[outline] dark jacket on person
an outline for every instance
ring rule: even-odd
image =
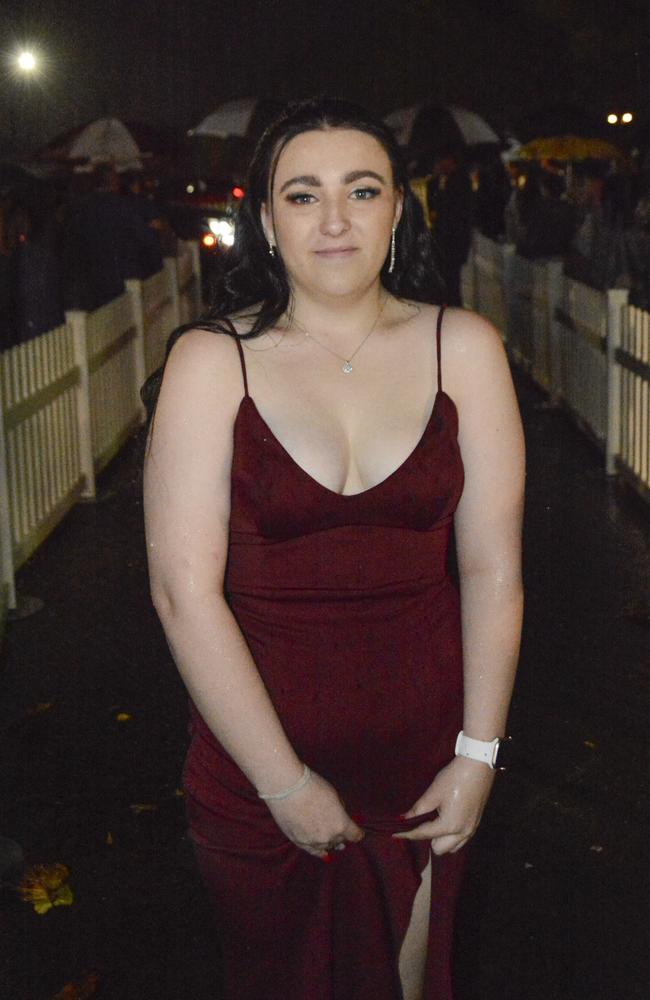
[[[530,258],[561,256],[569,252],[576,226],[576,218],[573,206],[564,199],[540,195],[530,210],[524,233],[516,245],[517,252],[523,256]]]
[[[124,289],[124,281],[129,278],[146,278],[163,267],[158,233],[146,223],[142,215],[129,200],[111,191],[99,190],[83,196],[72,203],[68,220],[66,263],[66,303],[69,308],[93,310],[121,294]]]

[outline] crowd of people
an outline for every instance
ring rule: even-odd
[[[469,253],[473,227],[495,240],[514,244],[518,254],[530,259],[562,257],[566,274],[597,289],[620,287],[629,289],[629,302],[650,310],[650,170],[632,169],[623,170],[606,162],[589,161],[573,165],[512,163],[506,168],[496,152],[479,162],[470,162],[458,150],[441,152],[428,176],[426,198],[449,304],[460,304],[460,273]]]
[[[92,173],[76,174],[66,180],[39,180],[29,176],[13,177],[0,188],[0,346],[2,350],[41,334],[64,322],[64,311],[71,309],[93,310],[121,294],[128,278],[145,278],[161,269],[164,255],[174,252],[174,237],[158,206],[144,191],[140,174],[135,172],[118,174],[109,164],[100,164]]]
[[[590,162],[567,169],[558,166],[514,163],[505,167],[495,149],[472,161],[459,149],[441,149],[432,162],[411,164],[411,174],[427,177],[426,201],[448,305],[461,305],[460,274],[470,250],[473,227],[491,238],[514,244],[519,254],[528,258],[563,257],[567,274],[595,288],[628,287],[631,303],[650,310],[650,171],[621,172],[607,163]],[[175,234],[159,201],[145,190],[142,173],[117,173],[110,164],[100,164],[90,173],[75,174],[63,180],[38,180],[27,175],[0,183],[0,351],[62,324],[68,309],[93,310],[122,293],[127,278],[146,278],[161,268],[163,256],[175,254]]]

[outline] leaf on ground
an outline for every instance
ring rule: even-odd
[[[99,982],[98,974],[90,973],[83,976],[79,979],[66,984],[53,998],[53,1000],[84,1000],[96,993]]]
[[[106,838],[106,844],[111,845],[113,845],[114,842],[113,837],[111,832],[108,832]]]
[[[184,789],[180,788],[176,788],[174,791],[174,796],[179,797],[185,797],[185,793]]]
[[[116,720],[122,722],[131,720],[134,717],[128,713],[121,712],[116,715]]]
[[[41,915],[47,912],[55,906],[64,905],[71,905],[74,901],[74,897],[71,887],[66,883],[71,871],[64,865],[60,863],[54,864],[36,864],[28,867],[17,887],[20,895],[27,902],[31,902],[36,912]]]
[[[601,845],[591,845],[590,849],[592,852],[601,853],[603,850],[603,846]]]
[[[32,716],[42,714],[52,708],[54,703],[52,702],[40,702],[33,706],[27,709],[27,715]]]
[[[585,740],[584,743],[585,746],[593,750],[596,746],[596,742],[592,740]]]
[[[150,812],[158,810],[158,804],[154,803],[140,803],[136,804],[131,804],[130,808],[135,814],[139,814],[145,812]]]

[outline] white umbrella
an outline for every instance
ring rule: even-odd
[[[498,136],[485,120],[476,113],[454,105],[445,105],[440,108],[449,115],[466,145],[470,146],[485,143],[498,144],[500,140]],[[385,123],[394,131],[400,145],[405,146],[410,143],[418,113],[428,105],[418,104],[394,111],[384,118]]]
[[[413,128],[420,106],[416,105],[397,110],[392,112],[384,118],[384,122],[389,126],[395,135],[400,146],[405,146],[409,143]]]
[[[492,144],[498,144],[500,140],[498,136],[490,126],[477,114],[461,107],[450,105],[445,108],[452,116],[460,130],[466,145],[476,145],[485,143]]]
[[[199,125],[189,131],[187,135],[202,135],[223,138],[230,136],[245,137],[258,102],[258,98],[246,98],[229,101],[223,104],[201,121]]]
[[[94,121],[81,131],[71,144],[67,152],[67,159],[87,159],[91,170],[94,164],[108,162],[115,164],[118,171],[137,170],[142,169],[142,154],[134,138],[122,122],[113,118],[105,118]]]

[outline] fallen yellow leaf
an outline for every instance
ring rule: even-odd
[[[154,803],[146,803],[144,804],[131,804],[130,809],[136,814],[144,812],[156,811],[158,809],[158,805]]]
[[[116,719],[121,722],[130,720],[132,719],[132,715],[127,713],[121,712],[117,714]]]
[[[106,837],[106,844],[112,845],[114,843],[112,834],[113,833],[109,832]]]
[[[41,915],[49,911],[53,906],[64,905],[71,905],[74,901],[74,897],[71,887],[66,883],[71,871],[64,865],[57,863],[52,865],[38,864],[29,867],[18,885],[18,891],[24,900],[32,903],[36,912]]]

